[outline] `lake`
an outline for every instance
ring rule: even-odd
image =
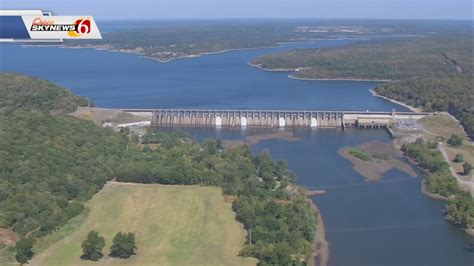
[[[335,39],[331,40],[317,40],[307,43],[285,43],[281,47],[229,52],[188,59],[180,59],[165,63],[139,57],[135,55],[85,49],[62,49],[54,47],[23,47],[11,44],[0,44],[0,70],[20,73],[41,77],[68,88],[80,95],[88,97],[100,107],[121,108],[199,108],[345,110],[393,110],[406,111],[406,109],[371,95],[369,90],[377,84],[373,82],[328,81],[304,81],[287,78],[287,72],[268,72],[249,66],[248,62],[253,58],[277,51],[301,48],[328,47],[347,45],[365,39]],[[287,159],[290,169],[298,175],[298,183],[311,189],[323,189],[328,192],[324,195],[312,196],[312,200],[318,205],[325,223],[327,236],[330,243],[330,265],[473,265],[474,254],[466,249],[474,240],[463,232],[444,221],[441,213],[445,202],[426,197],[420,190],[421,175],[414,178],[398,171],[389,171],[379,182],[367,182],[352,168],[351,163],[338,155],[337,151],[342,147],[370,141],[390,141],[384,130],[286,129],[299,138],[297,142],[276,139],[259,142],[252,147],[254,152],[259,153],[266,149],[270,150],[274,159]],[[226,139],[240,139],[255,133],[255,129],[181,128],[195,135],[198,140],[211,137]]]

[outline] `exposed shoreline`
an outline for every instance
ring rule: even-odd
[[[449,199],[446,197],[435,193],[429,192],[426,186],[426,178],[427,177],[423,178],[421,185],[421,192],[427,196],[434,199],[443,200],[447,201]]]
[[[415,107],[402,102],[393,99],[379,94],[372,89],[368,91],[370,91],[374,97],[382,98],[383,99],[391,102],[404,107],[408,109],[413,112],[418,113],[422,112],[424,111],[420,108]]]
[[[368,79],[346,78],[309,78],[297,77],[292,74],[294,73],[290,73],[288,76],[289,78],[298,80],[317,81],[346,81],[367,82],[393,82],[393,80],[383,79]],[[276,68],[278,69],[265,68],[258,64],[255,64],[250,61],[249,64],[251,66],[260,69],[264,71],[273,72],[298,72],[298,69],[292,69]]]
[[[376,79],[367,79],[347,78],[307,78],[297,77],[291,74],[289,74],[288,77],[294,79],[298,80],[317,81],[346,81],[365,82],[393,82],[392,80]]]
[[[314,236],[313,245],[313,249],[312,247],[313,252],[308,260],[308,265],[321,266],[327,266],[328,264],[330,251],[329,250],[329,243],[326,238],[325,229],[324,223],[322,217],[318,208],[314,202],[310,198],[306,196],[306,200],[310,205],[316,216],[317,220],[317,224]]]

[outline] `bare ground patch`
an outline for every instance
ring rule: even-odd
[[[10,230],[6,229],[0,228],[0,247],[6,247],[14,245],[17,240],[19,240],[20,237],[16,234]]]
[[[129,123],[138,122],[151,119],[151,117],[146,116],[142,116],[120,111],[120,110],[116,109],[112,109],[93,107],[78,107],[78,109],[70,115],[79,118],[92,121],[97,124],[101,126],[104,122],[117,123]]]

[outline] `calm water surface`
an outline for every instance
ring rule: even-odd
[[[313,47],[331,47],[345,45],[358,40],[341,39],[339,40],[318,40],[312,43],[288,43],[279,48],[238,51],[204,56],[199,58],[175,60],[168,63],[160,63],[154,60],[141,58],[132,54],[121,54],[90,49],[65,49],[38,47],[23,48],[17,45],[0,44],[0,70],[23,73],[44,78],[66,87],[81,95],[91,98],[98,106],[118,108],[189,108],[296,109],[331,110],[389,110],[393,108],[400,110],[406,110],[376,97],[370,97],[369,89],[376,85],[372,82],[325,81],[302,81],[287,78],[288,73],[268,72],[249,66],[249,61],[253,58],[276,51]]]
[[[89,97],[100,107],[129,108],[214,108],[301,109],[327,110],[407,110],[393,104],[371,96],[368,90],[377,84],[372,82],[320,81],[305,81],[289,79],[287,73],[262,71],[247,64],[252,58],[277,51],[299,48],[342,46],[359,40],[342,39],[338,40],[317,40],[311,43],[298,43],[286,44],[281,47],[231,52],[205,56],[198,58],[176,60],[165,64],[133,55],[83,49],[40,48],[36,47],[23,48],[17,45],[0,45],[0,70],[27,74],[47,79],[66,87],[81,95]],[[389,141],[387,134],[380,130],[353,130],[343,131],[332,129],[300,130],[293,131],[302,141],[268,140],[252,146],[256,153],[268,148],[275,159],[287,159],[290,169],[296,172],[299,178],[298,183],[312,189],[324,189],[328,194],[311,197],[320,208],[326,227],[327,237],[330,243],[330,265],[474,265],[474,254],[466,249],[474,240],[444,221],[441,212],[445,202],[428,198],[420,192],[421,177],[413,178],[399,171],[389,171],[380,182],[369,183],[353,170],[350,162],[340,157],[336,152],[342,147],[375,140]],[[199,128],[184,128],[200,139],[211,137],[226,139],[241,139],[255,130]]]

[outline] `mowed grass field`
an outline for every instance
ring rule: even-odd
[[[214,187],[184,186],[167,186],[151,184],[133,184],[113,182],[109,182],[102,191],[93,197],[88,203],[89,212],[83,224],[73,233],[34,257],[30,265],[172,265],[256,265],[257,259],[239,257],[238,253],[244,245],[245,235],[242,225],[235,220],[235,215],[232,211],[230,203],[225,203],[220,188]],[[109,249],[114,235],[119,231],[135,233],[138,249],[137,254],[126,260],[117,259],[108,257]],[[103,258],[97,262],[86,261],[79,259],[82,253],[81,244],[90,230],[96,230],[107,240]]]

